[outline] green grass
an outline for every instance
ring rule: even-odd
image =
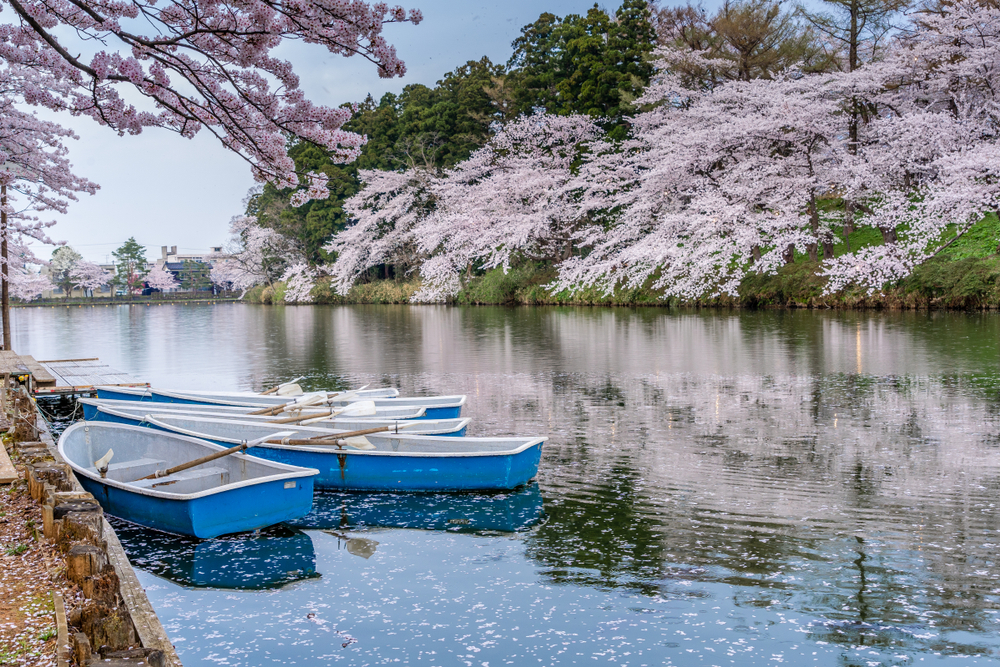
[[[17,556],[22,554],[27,551],[29,547],[26,543],[22,543],[12,546],[5,549],[4,553],[9,556]]]

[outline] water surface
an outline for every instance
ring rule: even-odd
[[[938,313],[700,312],[654,309],[376,307],[276,307],[220,305],[15,309],[14,348],[41,359],[95,356],[163,387],[258,389],[298,375],[307,387],[397,386],[404,394],[469,393],[470,434],[549,434],[536,484],[511,494],[406,497],[320,493],[313,515],[280,532],[191,545],[136,528],[122,533],[148,592],[186,665],[355,664],[485,665],[522,664],[720,665],[811,664],[825,665],[1000,664],[1000,498],[1000,316]]]

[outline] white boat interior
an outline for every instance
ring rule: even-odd
[[[81,422],[73,425],[61,435],[58,446],[60,453],[76,473],[145,495],[196,496],[270,479],[305,477],[316,475],[317,471],[263,460],[243,454],[232,454],[186,470],[155,479],[145,480],[140,479],[224,449],[217,445],[194,438],[129,425]],[[106,477],[102,479],[96,463],[110,452],[112,456],[107,463]]]

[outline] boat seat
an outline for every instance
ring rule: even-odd
[[[152,474],[158,470],[167,470],[167,461],[148,458],[141,458],[133,460],[118,462],[113,462],[108,466],[107,477],[115,481],[128,482]],[[91,466],[89,470],[99,474],[95,467]]]
[[[131,486],[172,493],[194,493],[217,487],[229,483],[229,472],[226,468],[218,467],[198,467],[174,473],[157,479],[149,479],[133,482]]]

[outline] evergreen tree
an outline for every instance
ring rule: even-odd
[[[145,273],[146,256],[145,258],[145,247],[137,243],[134,237],[130,237],[126,242],[112,253],[115,260],[116,270],[116,275],[113,280],[113,284],[126,290],[129,296],[133,296],[142,286],[142,278]]]

